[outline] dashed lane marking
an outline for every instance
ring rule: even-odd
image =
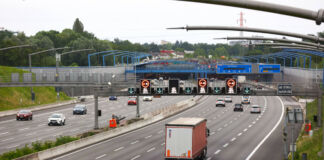
[[[130,160],[134,160],[142,156],[140,155],[138,155],[134,157]]]
[[[216,155],[220,153],[218,152],[221,152],[221,150],[217,150],[214,154]]]
[[[144,138],[147,139],[153,136],[151,135],[148,136]]]
[[[231,139],[231,142],[235,141],[237,139],[235,137]]]
[[[237,137],[238,136],[241,136],[242,134],[243,133],[238,133]]]
[[[248,129],[246,128],[242,131],[246,132]]]
[[[227,143],[223,145],[223,148],[225,148],[230,144]]]
[[[15,139],[13,138],[9,138],[7,139],[1,140],[1,142],[9,141],[10,140]]]
[[[151,151],[155,150],[155,147],[152,148],[148,150],[147,151],[147,152],[151,152]]]
[[[106,156],[106,154],[104,154],[95,158],[98,159],[102,158]]]
[[[120,147],[114,150],[115,152],[120,150],[124,149],[124,147]]]
[[[135,144],[139,142],[138,140],[135,141],[130,144]]]
[[[8,134],[10,132],[2,132],[4,133],[0,133],[0,135]]]

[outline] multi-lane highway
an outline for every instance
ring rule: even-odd
[[[76,135],[93,129],[94,125],[94,102],[92,100],[84,103],[87,104],[88,112],[86,115],[72,115],[72,110],[75,104],[67,105],[55,108],[34,112],[33,119],[32,121],[16,121],[15,116],[4,117],[0,118],[0,153],[1,153],[18,148],[36,141],[41,141],[53,139],[60,136],[71,135]],[[128,97],[118,97],[118,101],[109,101],[108,98],[103,98],[99,99],[99,107],[102,111],[102,115],[99,119],[99,126],[101,127],[108,126],[108,121],[111,117],[112,114],[120,115],[124,116],[128,119],[134,118],[136,113],[136,106],[128,106],[127,103]],[[191,96],[182,96],[180,97],[171,97],[153,98],[153,102],[143,102],[141,97],[140,100],[140,113],[143,114],[151,112],[155,110],[178,102],[179,101],[191,98]],[[63,113],[66,117],[66,126],[48,126],[48,117],[53,113]]]
[[[233,96],[233,103],[227,103],[227,107],[215,107],[215,102],[218,96],[205,96],[196,106],[179,114],[154,124],[132,132],[92,145],[55,158],[57,160],[91,159],[102,160],[112,160],[116,159],[127,160],[142,159],[146,160],[153,159],[163,159],[164,145],[164,124],[178,117],[202,117],[207,118],[207,126],[210,130],[210,135],[208,138],[208,149],[207,160],[215,159],[224,160],[228,159],[235,160],[239,160],[248,158],[255,159],[254,156],[269,157],[263,159],[272,159],[270,155],[274,154],[271,149],[265,149],[263,144],[280,125],[282,121],[284,109],[284,102],[278,97],[252,97],[252,104],[257,104],[262,106],[262,114],[251,114],[249,105],[244,105],[244,112],[233,112],[233,104],[241,102],[241,96]],[[257,152],[261,149],[265,150],[261,153]]]

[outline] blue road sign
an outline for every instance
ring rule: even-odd
[[[280,73],[281,67],[280,69],[280,64],[260,64],[259,67],[259,73]]]
[[[218,64],[217,67],[217,73],[251,73],[252,71],[252,66],[250,65],[226,65]]]

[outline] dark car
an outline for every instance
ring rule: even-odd
[[[87,114],[87,110],[86,105],[79,105],[81,104],[77,105],[73,108],[73,115],[78,114],[83,114],[81,115],[86,114]]]
[[[21,110],[17,113],[16,118],[18,120],[32,120],[33,115],[31,111],[27,110]]]
[[[117,100],[117,96],[111,96],[110,95],[109,100]]]
[[[235,104],[234,107],[234,111],[239,111],[243,112],[243,105],[238,103],[239,104]]]

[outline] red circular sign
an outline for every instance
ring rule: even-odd
[[[227,80],[227,86],[231,88],[232,88],[236,85],[236,81],[234,79],[231,79]]]
[[[142,80],[142,83],[141,84],[143,88],[148,88],[150,86],[150,82],[147,80]]]
[[[203,88],[204,87],[207,85],[207,80],[205,79],[200,79],[198,82],[199,86]]]

